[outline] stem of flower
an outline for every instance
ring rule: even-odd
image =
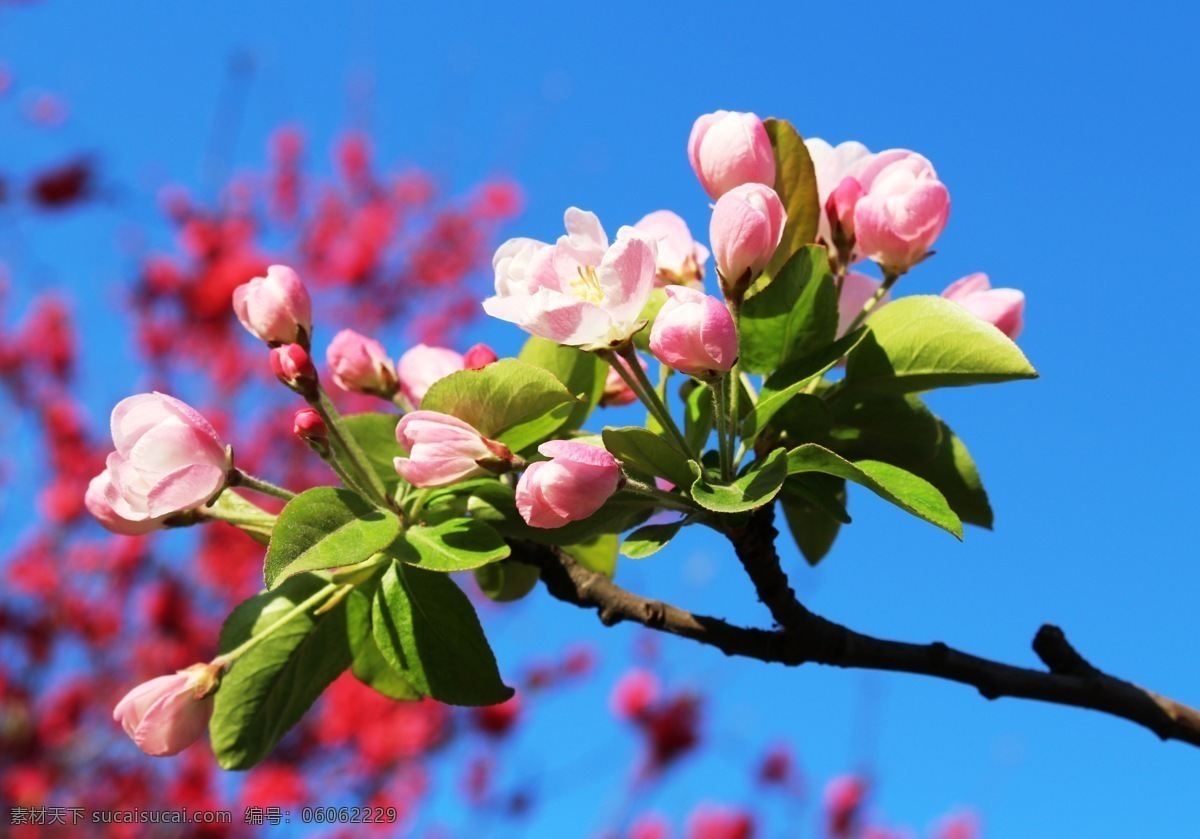
[[[296,497],[296,493],[251,475],[240,469],[233,469],[230,475],[229,486],[240,486],[267,495],[288,501]]]
[[[889,272],[885,270],[883,282],[869,300],[864,304],[863,308],[850,324],[845,331],[846,335],[860,326],[883,297],[889,292],[901,275]]]
[[[326,600],[339,590],[348,587],[353,587],[343,583],[330,582],[308,598],[288,611],[277,620],[261,632],[253,636],[234,649],[214,659],[211,664],[227,669],[239,657],[247,652],[294,618]]]
[[[639,363],[632,343],[617,351],[626,362],[623,366],[618,360],[610,355],[607,359],[609,363],[642,401],[650,412],[678,445],[681,451],[693,458],[696,457],[683,434],[671,416],[668,409]]]
[[[727,423],[727,432],[728,463],[733,464],[733,452],[740,435],[740,408],[739,403],[741,387],[741,372],[739,360],[736,359],[726,378],[725,395],[727,399],[728,407],[725,416]],[[733,319],[736,334],[740,345],[740,314],[742,306],[742,298],[735,296],[728,299],[727,304]],[[732,473],[725,479],[732,480]]]
[[[729,432],[728,401],[726,390],[729,385],[727,374],[717,380],[712,390],[715,412],[716,427],[718,438],[718,450],[722,479],[727,482],[732,479],[732,446],[728,436]]]
[[[201,520],[206,519],[220,520],[239,528],[252,536],[261,537],[259,541],[270,540],[277,517],[237,494],[231,491],[224,491],[208,505],[190,512]]]
[[[329,429],[330,439],[335,450],[328,461],[345,483],[369,496],[377,503],[387,506],[386,491],[379,477],[367,463],[365,455],[353,437],[345,431],[341,416],[323,388],[318,386],[315,396],[310,400],[310,404],[322,417]]]
[[[663,507],[684,513],[694,513],[699,509],[680,496],[626,476],[623,488],[653,498]]]
[[[417,523],[433,491],[432,489],[427,488],[421,490],[417,495],[412,506],[409,511],[408,516],[409,520],[413,523]]]

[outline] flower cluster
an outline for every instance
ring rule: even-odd
[[[257,361],[304,403],[287,416],[292,429],[335,477],[297,492],[254,476],[201,415],[175,398],[148,393],[122,401],[112,415],[113,453],[88,492],[87,506],[104,525],[123,534],[223,520],[264,543],[263,591],[250,597],[221,634],[217,657],[134,688],[114,714],[135,743],[151,754],[176,754],[208,729],[217,759],[226,768],[246,768],[266,759],[306,705],[349,673],[388,699],[473,706],[475,725],[488,737],[502,737],[520,716],[523,700],[506,684],[471,602],[449,574],[470,571],[484,596],[501,603],[527,595],[539,580],[547,550],[567,575],[612,575],[619,556],[649,557],[685,527],[702,526],[737,540],[751,512],[782,505],[799,549],[811,563],[824,557],[845,521],[846,483],[853,483],[961,539],[963,523],[990,525],[990,508],[966,449],[915,394],[933,387],[1030,378],[1036,374],[1010,338],[1020,330],[1022,297],[975,274],[936,296],[891,297],[898,280],[926,258],[948,218],[949,196],[929,161],[913,152],[803,142],[789,123],[723,110],[697,119],[686,151],[711,204],[708,245],[698,243],[680,215],[659,209],[610,237],[595,214],[573,207],[564,214],[565,233],[552,242],[513,237],[493,255],[494,291],[482,309],[531,335],[517,359],[502,359],[484,344],[464,352],[420,342],[395,359],[380,340],[343,328],[325,344],[325,370],[313,362],[324,326],[301,271],[279,264],[249,274],[228,296],[237,320],[259,341]],[[648,746],[643,775],[655,776],[698,746],[702,702],[691,692],[663,695],[653,677],[640,672],[623,681],[614,695],[614,710],[642,733]],[[696,813],[699,834],[746,836],[752,823],[720,808]],[[588,427],[594,410],[638,403],[646,410],[644,425]],[[363,410],[343,415],[328,381]],[[481,795],[490,769],[479,763],[469,786]],[[865,259],[878,265],[878,281],[850,269]],[[782,785],[788,769],[774,764],[763,776]],[[715,267],[712,295],[704,286],[710,253]],[[872,433],[900,419],[903,435]],[[263,719],[247,722],[241,710],[249,704]],[[360,160],[352,153],[346,163],[353,181]]]

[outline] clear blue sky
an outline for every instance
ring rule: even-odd
[[[320,147],[354,116],[346,94],[358,72],[374,79],[372,125],[385,158],[425,165],[461,186],[503,170],[526,186],[529,208],[511,232],[551,239],[568,204],[596,210],[610,230],[666,206],[706,231],[708,203],[686,164],[685,143],[694,116],[721,107],[787,117],[806,135],[916,149],[933,160],[954,201],[951,219],[934,258],[903,281],[901,292],[933,292],[975,270],[1028,293],[1027,329],[1020,342],[1043,376],[1036,382],[937,394],[931,403],[971,445],[998,514],[995,533],[971,530],[964,545],[860,492],[850,499],[855,520],[821,568],[810,571],[789,548],[788,571],[811,607],[862,630],[910,640],[943,640],[986,655],[1032,665],[1029,643],[1041,621],[1057,622],[1098,666],[1194,704],[1200,702],[1200,562],[1194,539],[1197,365],[1194,291],[1187,284],[1199,191],[1196,34],[1200,13],[1182,3],[869,3],[647,4],[345,4],[264,2],[56,3],[0,11],[0,53],[18,72],[70,97],[75,115],[60,148],[98,148],[117,183],[145,186],[165,174],[197,184],[227,59],[235,48],[250,51],[259,63],[237,156],[256,161],[266,132],[282,120],[302,122]],[[664,786],[659,803],[675,813],[701,796],[738,801],[751,752],[778,735],[796,743],[806,768],[822,779],[861,760],[861,697],[872,695],[880,804],[894,820],[917,827],[956,803],[980,807],[992,837],[1185,836],[1200,822],[1200,753],[1108,717],[1011,700],[988,703],[964,688],[910,677],[771,668],[668,642],[664,648],[678,681],[717,689],[711,748],[693,767]],[[764,621],[729,551],[690,539],[618,574],[628,586],[741,622]],[[109,306],[112,288],[128,269],[112,246],[109,227],[67,220],[32,245],[57,250],[53,278]],[[544,599],[498,627],[501,662],[559,648],[563,636],[592,639],[624,651],[633,634]],[[558,744],[545,719],[517,751],[534,767],[566,767],[606,745],[589,717],[607,713],[598,689],[544,709],[580,742],[574,755],[545,755]],[[555,779],[556,794],[534,823],[537,835],[575,835],[579,813],[596,813],[617,781],[574,770]],[[515,351],[521,336],[505,324],[483,324],[473,337]],[[96,391],[98,417],[132,384],[113,371]],[[133,196],[122,211],[149,220],[149,199]],[[93,374],[124,354],[89,356]]]

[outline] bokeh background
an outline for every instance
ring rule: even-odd
[[[68,290],[81,331],[81,395],[96,422],[142,381],[119,292],[132,270],[124,235],[169,236],[155,218],[158,189],[172,181],[203,195],[240,166],[262,166],[266,139],[281,123],[299,124],[319,151],[350,127],[369,130],[380,159],[425,168],[451,193],[502,173],[522,185],[525,209],[501,233],[553,239],[570,204],[596,211],[610,231],[660,207],[679,212],[703,240],[709,204],[686,163],[686,137],[695,116],[721,107],[789,118],[805,136],[918,150],[934,162],[954,201],[936,257],[903,279],[899,293],[934,293],[975,270],[1028,294],[1027,327],[1019,342],[1041,373],[1040,381],[934,394],[929,401],[971,447],[997,513],[994,533],[971,528],[963,545],[862,492],[851,495],[853,521],[821,566],[811,570],[788,544],[785,564],[801,596],[815,610],[863,631],[908,640],[942,640],[989,657],[1033,665],[1029,643],[1041,622],[1057,622],[1095,665],[1184,701],[1199,702],[1200,562],[1194,539],[1197,373],[1195,294],[1188,281],[1200,183],[1194,37],[1200,13],[1186,4],[900,3],[483,4],[218,2],[0,3],[0,55],[9,68],[69,101],[70,115],[55,132],[30,126],[15,106],[0,115],[4,167],[27,171],[79,148],[95,152],[101,175],[97,207],[35,225],[17,209],[0,210],[0,254],[8,267],[12,309],[50,286]],[[872,806],[921,836],[940,813],[968,806],[991,837],[1191,836],[1200,822],[1200,753],[1109,717],[1006,699],[989,703],[965,688],[907,676],[768,667],[663,639],[657,665],[662,680],[706,695],[703,748],[638,803],[679,821],[702,798],[776,809],[769,835],[816,835],[814,814],[760,798],[747,765],[772,742],[792,743],[817,798],[821,779],[856,770],[873,777]],[[641,742],[611,721],[607,693],[640,642],[633,628],[611,628],[538,592],[514,612],[486,615],[502,668],[560,652],[564,638],[592,643],[602,669],[585,687],[541,705],[505,760],[546,774],[538,805],[522,821],[495,827],[496,835],[594,836],[620,802]],[[661,554],[617,569],[622,585],[696,610],[755,625],[767,619],[728,550],[689,534]],[[8,482],[0,509],[0,540],[15,545],[36,515],[30,494]],[[514,354],[524,337],[508,325],[475,319],[455,339],[460,351],[480,340]],[[415,828],[457,820],[458,795],[451,781],[434,783]],[[4,422],[0,440],[18,475],[32,430]],[[415,339],[401,330],[380,337],[396,355]]]

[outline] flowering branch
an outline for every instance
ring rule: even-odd
[[[840,667],[920,674],[973,686],[986,698],[1014,697],[1088,709],[1126,719],[1151,731],[1164,740],[1176,740],[1200,746],[1200,711],[1096,669],[1074,650],[1059,627],[1047,624],[1040,628],[1033,642],[1034,650],[1047,667],[1046,671],[1016,666],[971,655],[940,642],[917,644],[882,639],[863,634],[812,613],[794,597],[775,550],[771,507],[765,507],[746,528],[729,536],[759,595],[781,628],[770,630],[741,627],[713,617],[694,614],[680,608],[627,591],[602,574],[588,570],[558,549],[524,542],[513,544],[513,558],[537,567],[550,595],[582,608],[593,608],[607,627],[625,620],[712,646],[729,655],[794,666],[811,662]]]

